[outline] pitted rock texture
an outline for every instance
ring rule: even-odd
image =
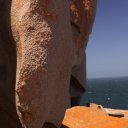
[[[16,103],[19,117],[24,127],[31,128],[41,128],[45,122],[50,122],[59,127],[62,121],[64,113],[66,108],[70,107],[69,87],[72,62],[72,46],[73,44],[71,36],[72,35],[70,27],[70,20],[69,1],[59,1],[61,0],[49,1],[50,2],[40,0],[26,1],[22,1],[12,0],[12,28],[13,32],[17,46],[17,51],[22,51],[18,53],[17,77],[16,86],[16,96],[17,94]],[[57,18],[53,19],[47,15],[55,16]],[[65,48],[67,52],[64,53]]]
[[[4,128],[22,128],[36,128],[49,127],[53,126],[60,127],[64,116],[65,110],[71,106],[71,98],[74,102],[74,105],[78,104],[79,100],[81,96],[85,91],[85,84],[86,68],[85,63],[86,65],[85,51],[89,35],[92,28],[92,24],[95,16],[95,12],[96,6],[95,1],[89,0],[83,0],[78,2],[77,0],[67,0],[63,1],[57,0],[10,0],[0,0],[0,25],[1,23],[0,30],[0,103],[0,125]],[[79,11],[77,16],[71,6],[75,6],[75,9]],[[75,79],[71,79],[72,75]]]

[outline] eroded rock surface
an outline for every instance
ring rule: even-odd
[[[25,128],[60,127],[64,116],[65,110],[71,106],[71,98],[74,99],[74,105],[78,104],[81,96],[85,90],[84,84],[85,86],[86,66],[85,51],[89,35],[91,31],[95,15],[96,3],[92,0],[82,0],[78,2],[77,0],[67,0],[63,1],[57,0],[10,0],[0,0],[0,25],[1,23],[0,30],[0,125],[4,128],[18,128],[22,127]],[[76,79],[72,81],[71,76],[72,76]]]
[[[18,57],[17,73],[16,90],[17,99],[16,97],[16,103],[18,114],[23,125],[23,127],[32,128],[42,128],[45,122],[49,122],[52,123],[58,127],[60,126],[63,118],[64,113],[66,108],[70,107],[69,87],[71,70],[72,64],[72,55],[73,53],[71,49],[73,44],[72,39],[72,35],[70,27],[70,20],[69,1],[62,1],[58,0],[52,1],[38,0],[28,1],[24,0],[22,1],[12,0],[12,28],[15,39],[17,45]]]
[[[86,55],[85,50],[88,42],[89,36],[92,30],[92,26],[94,21],[96,10],[96,0],[70,0],[70,10],[71,18],[70,20],[72,29],[73,39],[73,62],[72,71],[72,75],[79,83],[79,85],[77,87],[76,84],[75,85],[74,81],[71,81],[70,92],[73,103],[74,104],[78,105],[79,103],[79,101],[83,93],[85,92],[86,88]]]

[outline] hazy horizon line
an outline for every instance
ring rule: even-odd
[[[87,81],[89,79],[102,79],[115,78],[128,78],[128,76],[103,76],[99,77],[87,77]]]

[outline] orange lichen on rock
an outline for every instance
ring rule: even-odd
[[[128,119],[126,118],[120,118],[108,116],[105,112],[100,109],[95,109],[91,107],[90,108],[88,107],[82,107],[78,106],[80,107],[74,107],[70,109],[67,110],[65,116],[64,120],[63,121],[63,125],[67,127],[68,128],[128,128]]]

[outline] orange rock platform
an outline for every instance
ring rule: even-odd
[[[61,128],[128,128],[128,118],[120,118],[108,116],[103,110],[96,108],[98,109],[91,107],[83,107],[77,106],[79,107],[74,107],[70,109],[67,110],[65,114],[65,119],[64,117],[63,124],[65,126]]]

